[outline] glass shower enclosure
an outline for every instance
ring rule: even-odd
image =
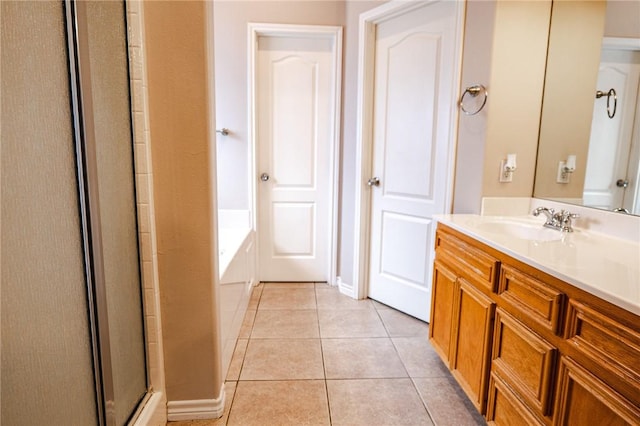
[[[70,1],[60,2],[0,2],[2,99],[1,124],[2,151],[1,156],[1,339],[1,423],[8,425],[125,425],[132,419],[148,392],[135,188],[126,17],[124,1]]]

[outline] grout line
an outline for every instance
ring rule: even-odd
[[[325,359],[324,357],[323,340],[321,333],[319,315],[318,311],[317,290],[317,285],[314,285],[314,293],[316,305],[316,316],[317,320],[318,332],[320,343],[321,358],[323,371],[325,395],[326,397],[328,414],[329,418],[329,425],[332,425],[331,404],[330,404],[328,388],[327,379]]]
[[[237,382],[239,382],[242,376],[242,372],[244,367],[244,365],[246,358],[247,353],[249,348],[249,344],[251,343],[251,338],[247,339],[247,344],[244,350],[242,360],[238,374]]]
[[[380,313],[376,308],[375,310],[376,314],[378,317],[383,326],[384,329],[387,335],[387,337],[391,338],[391,336],[388,329],[386,324]]]
[[[225,419],[225,424],[226,426],[229,422],[230,417],[231,419],[231,414],[237,393],[238,392],[239,380],[237,380],[235,386],[233,396],[230,403],[229,402],[229,407],[226,420]],[[224,413],[223,411],[223,415],[224,417]]]
[[[251,379],[239,380],[238,382],[248,383],[251,382],[294,382],[317,381],[322,381],[326,382],[327,381],[321,378],[297,378],[275,379],[271,378],[267,379]]]
[[[410,379],[414,389],[423,405],[431,422],[434,426],[437,426],[436,422],[428,406],[428,405],[422,395],[418,389],[414,379],[413,377],[410,377]]]
[[[396,353],[401,362],[401,363],[407,374],[407,377],[411,378],[413,383],[413,378],[409,372],[406,364],[397,347],[395,342],[394,342],[393,338],[389,337],[389,338]],[[415,383],[414,386],[415,388]]]

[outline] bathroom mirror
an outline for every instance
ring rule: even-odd
[[[640,215],[640,96],[640,2],[632,1],[611,0],[607,1],[553,1],[539,141],[534,197]]]

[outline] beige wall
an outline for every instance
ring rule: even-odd
[[[600,59],[602,37],[604,29],[606,1],[584,1],[582,2],[555,2],[553,8],[553,17],[550,34],[550,43],[540,135],[535,193],[536,197],[573,198],[582,199],[588,148],[587,142],[590,137],[596,84]],[[560,184],[556,182],[559,161],[566,160],[568,155],[577,155],[576,170],[572,175],[568,184]]]
[[[222,379],[221,375],[214,277],[217,276],[212,226],[215,189],[210,181],[209,170],[215,170],[209,144],[208,115],[209,109],[206,46],[205,2],[149,2],[144,4],[148,82],[150,127],[159,276],[161,300],[167,395],[169,401],[211,399],[218,399]]]

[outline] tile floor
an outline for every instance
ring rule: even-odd
[[[356,301],[340,294],[337,290],[323,283],[277,284],[260,284],[254,289],[225,383],[226,403],[224,417],[216,420],[171,422],[168,426],[265,425],[484,425],[484,421],[464,394],[428,343],[428,324],[422,322],[372,300]]]

